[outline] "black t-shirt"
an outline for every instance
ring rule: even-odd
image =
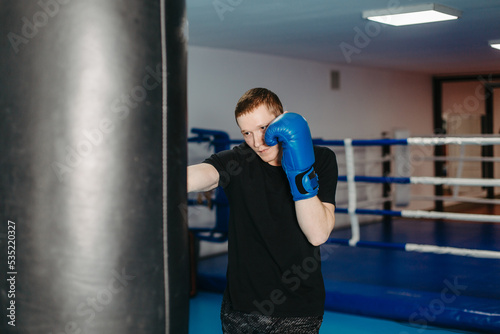
[[[227,292],[234,308],[242,312],[278,316],[314,316],[323,314],[325,294],[321,270],[320,249],[309,243],[299,226],[296,215],[294,203],[286,175],[281,166],[273,166],[261,160],[245,142],[229,150],[214,154],[204,162],[215,166],[219,173],[219,186],[223,187],[229,202],[230,212],[228,235],[228,245]],[[318,175],[319,187],[318,197],[323,202],[335,204],[335,196],[338,173],[335,153],[328,148],[315,146],[315,170]]]

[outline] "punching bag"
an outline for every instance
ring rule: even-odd
[[[188,233],[185,215],[186,201],[186,21],[184,1],[123,0],[119,1],[85,0],[5,1],[0,7],[0,21],[2,41],[0,52],[0,183],[1,304],[2,308],[1,333],[85,334],[164,333],[188,333],[189,297]]]

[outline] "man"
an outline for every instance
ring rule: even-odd
[[[255,88],[246,92],[237,103],[235,110],[235,119],[246,142],[232,149],[215,154],[200,164],[188,167],[188,192],[208,191],[222,185],[228,199],[230,208],[228,247],[227,285],[221,310],[223,333],[318,333],[322,322],[325,295],[319,246],[327,240],[334,226],[335,195],[338,172],[335,154],[329,148],[313,146],[309,128],[304,118],[297,114],[283,112],[282,104],[276,94],[264,88]]]

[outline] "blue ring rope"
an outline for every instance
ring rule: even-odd
[[[390,210],[373,209],[369,209],[357,208],[355,211],[356,214],[371,215],[391,216],[396,217],[402,217],[402,211]],[[344,208],[336,207],[335,210],[336,213],[342,213],[346,214],[349,213],[347,208]]]
[[[408,139],[375,139],[371,140],[367,139],[355,139],[351,141],[351,146],[373,146],[396,145],[408,145]],[[313,139],[313,144],[317,145],[332,146],[344,146],[344,140],[333,140]]]
[[[372,248],[380,248],[400,250],[406,251],[406,244],[404,243],[390,243],[371,241],[363,241],[361,240],[356,242],[355,246],[357,247]],[[329,238],[326,243],[329,244],[338,244],[342,245],[349,246],[349,239],[331,238]]]
[[[355,182],[379,183],[391,183],[408,184],[412,183],[409,177],[384,177],[364,176],[355,176],[354,179]],[[347,176],[339,176],[337,181],[347,182]]]

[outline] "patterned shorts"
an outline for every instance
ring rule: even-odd
[[[223,333],[226,334],[318,334],[322,323],[322,316],[302,317],[276,317],[254,314],[250,314],[234,310],[230,301],[226,294],[224,294],[221,309],[221,318]]]

